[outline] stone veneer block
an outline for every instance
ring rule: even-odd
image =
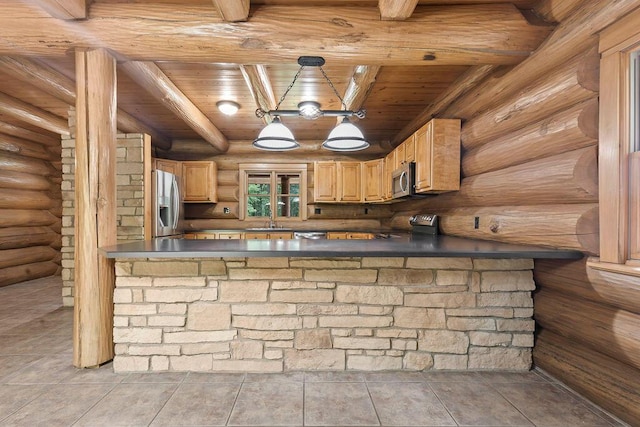
[[[363,257],[361,263],[363,268],[374,268],[385,267],[400,268],[404,267],[404,258],[400,257],[396,258],[388,257]]]
[[[424,351],[438,353],[443,353],[466,354],[469,347],[469,337],[463,332],[441,330],[436,331],[423,331],[419,333],[418,348],[420,351]]]
[[[232,321],[232,326],[236,328],[240,328],[256,330],[279,331],[282,330],[293,330],[302,328],[302,318],[295,316],[279,316],[275,317],[271,316],[233,316]]]
[[[284,350],[284,368],[289,371],[308,370],[344,370],[346,357],[344,350],[326,349],[303,350],[289,349]]]
[[[222,330],[229,329],[231,324],[231,307],[227,304],[205,303],[194,303],[189,308],[187,319],[187,328],[190,330]]]
[[[265,303],[263,304],[233,304],[231,307],[231,313],[234,315],[279,315],[296,314],[296,304],[274,303]]]
[[[434,276],[432,270],[422,270],[400,269],[401,268],[393,269],[384,268],[379,270],[378,281],[379,285],[394,285],[425,286],[432,285]]]
[[[206,281],[204,277],[177,277],[173,278],[153,278],[153,286],[158,287],[203,287],[206,285]]]
[[[305,350],[310,349],[323,349],[332,348],[332,343],[330,331],[327,329],[308,329],[306,330],[301,330],[296,332],[295,335],[294,348]]]
[[[220,301],[225,302],[262,302],[267,301],[267,297],[269,286],[269,281],[219,281],[220,295]]]
[[[427,294],[406,294],[404,301],[405,306],[416,307],[450,308],[472,307],[476,307],[476,295],[468,293],[450,293],[442,294],[431,293]],[[500,306],[500,304],[488,304],[491,306]]]
[[[255,341],[234,341],[230,343],[231,355],[231,359],[261,359],[263,354],[263,348],[262,343]]]
[[[289,259],[284,257],[266,257],[264,258],[246,258],[246,267],[253,268],[289,268]]]
[[[414,351],[409,351],[411,352],[406,352],[403,358],[403,368],[410,370],[420,371],[432,368],[434,363],[433,357],[431,354],[418,352]]]
[[[208,261],[200,261],[200,274],[204,276],[222,276],[226,274],[226,265],[224,261],[220,260],[212,260]]]
[[[535,289],[535,283],[533,279],[533,273],[529,270],[523,271],[487,271],[481,273],[481,291],[484,292],[511,291],[531,291]]]
[[[387,305],[401,305],[403,301],[403,294],[401,290],[396,287],[391,287],[352,285],[338,285],[336,289],[336,301],[344,303]]]
[[[384,327],[391,326],[394,317],[386,316],[321,316],[319,319],[319,327],[342,328],[365,327],[363,328]]]
[[[336,269],[306,269],[304,275],[305,280],[310,281],[328,281],[356,283],[374,283],[377,278],[378,271],[374,269],[342,269],[344,270]]]
[[[534,263],[532,259],[473,259],[473,266],[474,270],[533,270],[534,266]]]
[[[341,349],[390,349],[391,347],[389,339],[383,338],[368,338],[340,337],[336,337],[333,341],[333,347]]]
[[[132,272],[134,276],[170,277],[187,276],[197,276],[199,264],[197,262],[179,261],[166,261],[162,262],[154,261],[137,261],[133,263]]]
[[[531,349],[527,348],[481,347],[471,347],[469,350],[469,356],[468,369],[502,369],[529,370],[532,362]]]
[[[473,269],[473,264],[471,258],[445,258],[435,257],[421,258],[409,257],[406,261],[406,268],[425,269],[436,269],[440,270],[457,269],[469,270]]]
[[[290,266],[293,267],[310,268],[317,269],[333,269],[337,268],[352,269],[357,269],[361,267],[361,262],[356,260],[347,260],[325,259],[307,259],[299,258],[297,259],[292,259],[290,262]]]
[[[234,268],[229,270],[228,274],[230,279],[237,280],[248,280],[252,279],[261,280],[275,279],[282,280],[293,279],[293,280],[302,278],[302,269],[294,269],[282,268],[278,269],[264,268],[244,268],[240,269]]]
[[[420,329],[442,329],[446,328],[446,324],[445,311],[442,309],[433,309],[404,307],[396,307],[394,311],[394,326],[398,327]]]
[[[270,301],[275,302],[300,303],[329,303],[333,301],[333,291],[329,290],[273,290],[270,294]]]
[[[371,371],[388,370],[398,370],[402,369],[403,359],[399,357],[382,356],[350,355],[347,360],[347,369]]]

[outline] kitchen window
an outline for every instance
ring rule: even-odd
[[[600,217],[600,258],[589,261],[589,267],[630,275],[640,276],[640,29],[637,24],[640,19],[640,9],[621,19],[600,34],[600,105],[599,142],[599,195]]]
[[[307,170],[306,164],[240,164],[240,218],[245,220],[254,219],[263,220],[271,222],[285,221],[293,219],[302,220],[306,219],[306,192]]]

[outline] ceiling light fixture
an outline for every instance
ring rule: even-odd
[[[221,112],[226,115],[232,116],[232,115],[236,114],[240,107],[240,106],[237,102],[227,100],[223,100],[216,103],[216,105],[220,112]]]
[[[280,99],[274,110],[265,111],[259,107],[256,111],[256,116],[262,118],[268,115],[274,120],[262,130],[257,139],[252,142],[254,146],[261,149],[277,151],[291,150],[300,146],[294,138],[292,133],[279,119],[284,116],[301,117],[310,120],[314,120],[322,116],[329,116],[344,117],[342,122],[333,129],[322,145],[323,148],[336,151],[354,151],[366,149],[369,145],[359,128],[349,121],[348,117],[355,116],[361,119],[365,117],[367,111],[363,109],[356,111],[346,110],[346,104],[325,72],[322,68],[325,62],[324,58],[313,56],[302,56],[297,59],[300,67],[293,80]],[[318,67],[324,78],[340,101],[343,108],[342,110],[322,110],[320,103],[313,101],[305,101],[298,103],[298,110],[279,110],[280,106],[295,83],[303,70],[306,66]]]

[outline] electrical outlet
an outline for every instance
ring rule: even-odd
[[[479,229],[479,222],[480,218],[479,217],[475,217],[474,222],[474,229]]]
[[[314,208],[314,214],[318,215],[321,214],[321,208]]]
[[[369,211],[368,208],[364,208],[364,214],[368,214]]]
[[[223,213],[225,214],[229,214],[230,212],[230,208],[228,207],[223,207]]]

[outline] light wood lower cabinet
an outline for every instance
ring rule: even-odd
[[[198,239],[243,239],[243,232],[201,232],[199,233],[195,233],[193,238]]]
[[[254,240],[259,239],[286,240],[289,240],[293,238],[293,232],[245,232],[244,238],[249,240],[254,239]]]
[[[373,239],[374,236],[373,233],[359,232],[327,232],[327,239],[339,240],[360,239]]]

